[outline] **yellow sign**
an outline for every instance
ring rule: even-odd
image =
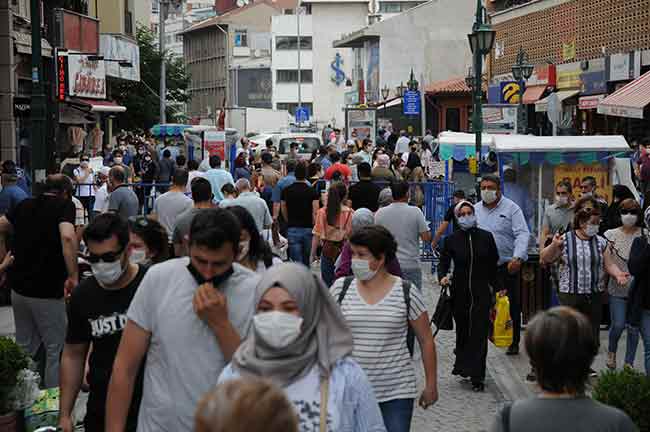
[[[502,98],[506,103],[511,104],[518,104],[520,100],[520,85],[515,82],[510,82],[502,87]]]
[[[576,43],[575,39],[574,39],[570,41],[562,44],[562,57],[563,61],[567,61],[575,59],[576,55]]]
[[[579,70],[561,71],[557,71],[557,90],[568,89],[577,89],[581,88],[582,84],[581,75],[583,71]]]
[[[554,174],[554,183],[556,184],[564,180],[569,181],[572,186],[574,198],[580,198],[580,186],[583,178],[587,176],[591,176],[595,178],[597,183],[597,195],[609,202],[612,196],[612,187],[609,176],[609,170],[607,165],[598,163],[587,165],[578,163],[574,165],[560,165],[555,167]]]

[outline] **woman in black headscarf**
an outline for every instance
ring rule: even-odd
[[[613,186],[613,194],[612,202],[607,210],[604,220],[604,231],[618,228],[622,225],[619,208],[621,202],[628,198],[632,199],[636,199],[635,197],[628,187],[620,184]]]
[[[415,152],[411,151],[409,154],[406,165],[403,171],[403,178],[411,183],[420,183],[426,181],[426,176],[423,167],[422,167],[420,158]],[[417,185],[411,185],[411,198],[409,204],[414,206],[421,207],[424,205],[424,193],[421,187]]]
[[[496,276],[499,256],[495,241],[491,233],[477,227],[476,217],[473,205],[467,201],[461,201],[454,209],[454,214],[461,229],[456,231],[445,240],[438,268],[438,276],[441,286],[451,286],[450,291],[454,321],[456,325],[456,343],[455,352],[456,358],[452,374],[471,379],[474,391],[479,392],[484,390],[489,328],[489,315],[495,291],[502,291]]]

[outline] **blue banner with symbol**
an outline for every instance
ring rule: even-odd
[[[295,113],[296,123],[301,123],[308,122],[309,120],[309,110],[305,107],[297,107]]]
[[[409,90],[404,92],[403,101],[403,115],[421,115],[421,96],[419,91]]]

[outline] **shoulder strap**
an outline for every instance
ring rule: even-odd
[[[410,306],[411,302],[410,291],[412,284],[407,280],[402,279],[402,287],[404,299],[406,306],[406,312],[407,334],[406,339],[407,343],[407,347],[409,351],[410,356],[413,357],[415,345],[414,346],[415,338],[415,333],[410,323]]]
[[[402,287],[404,299],[407,309],[407,322],[409,317],[410,309],[410,293],[411,283],[407,280],[402,279]]]
[[[502,432],[510,432],[510,423],[511,411],[512,405],[510,404],[506,404],[508,405],[505,405],[502,411],[502,417],[501,415],[502,425]]]
[[[354,276],[348,276],[346,277],[345,277],[341,291],[340,290],[337,300],[337,302],[340,306],[354,278]]]

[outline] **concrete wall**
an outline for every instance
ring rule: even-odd
[[[297,36],[297,15],[279,15],[272,18],[272,64],[273,86],[273,100],[274,108],[276,103],[298,103],[298,87],[297,83],[277,83],[277,70],[298,70],[298,55],[297,50],[276,50],[276,37],[281,36]],[[313,20],[311,15],[300,15],[300,32],[301,36],[311,36],[313,41]],[[301,50],[300,55],[300,60],[301,70],[312,70],[313,66],[313,49],[311,50]],[[313,87],[312,83],[305,84],[301,84],[301,103],[314,103],[313,94]]]
[[[458,77],[464,77],[471,62],[471,55],[466,34],[471,32],[474,16],[475,0],[432,0],[405,13],[380,22],[372,26],[373,32],[380,35],[380,89],[386,85],[393,90],[402,82],[407,83],[411,67],[421,87],[427,83]]]
[[[338,87],[331,79],[333,72],[331,65],[337,52],[341,55],[343,62],[342,68],[347,77],[352,77],[353,57],[352,49],[346,48],[334,48],[332,44],[346,34],[359,30],[367,25],[368,3],[356,3],[348,1],[337,1],[335,2],[312,2],[313,38],[313,51],[315,55],[313,59],[313,95],[315,103],[313,120],[321,125],[333,122],[338,127],[344,127],[344,114],[342,110],[344,103],[344,93],[353,89],[345,86],[345,81]]]
[[[103,0],[97,2],[89,2],[89,16],[97,16],[100,21],[100,33],[124,33],[124,2],[128,0]],[[95,3],[97,6],[97,13],[95,13]]]
[[[146,27],[150,27],[151,21],[151,8],[152,0],[134,0],[133,6],[134,18],[135,16],[136,29],[140,24]]]

